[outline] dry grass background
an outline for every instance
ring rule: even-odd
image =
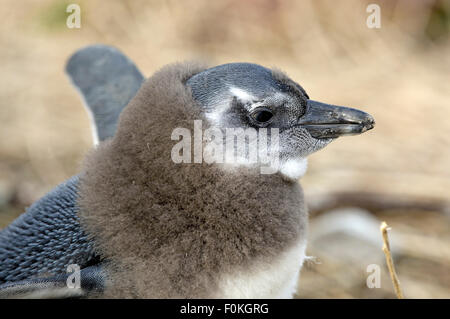
[[[28,205],[64,179],[77,173],[83,156],[92,145],[88,118],[75,91],[62,71],[67,58],[80,47],[98,42],[114,45],[131,57],[147,77],[166,63],[183,60],[200,59],[215,64],[237,61],[252,62],[281,68],[302,85],[313,99],[336,104],[358,107],[372,114],[377,122],[376,128],[362,136],[339,139],[324,150],[310,157],[309,171],[302,181],[307,196],[312,199],[338,191],[372,192],[422,200],[448,200],[450,193],[450,116],[449,93],[450,55],[449,26],[450,2],[437,0],[417,1],[277,1],[273,0],[179,1],[118,1],[80,0],[82,15],[82,29],[67,29],[65,22],[67,1],[56,0],[30,1],[3,0],[0,15],[0,62],[0,227],[4,227]],[[371,212],[378,218],[384,218],[407,239],[398,269],[407,297],[450,298],[449,212],[422,209],[410,211],[387,210]],[[319,250],[310,252],[322,260],[321,264],[308,266],[302,273],[300,297],[393,297],[392,288],[384,276],[382,289],[367,289],[365,266],[371,262],[360,261],[361,267],[348,268],[348,264],[331,259]],[[371,2],[381,5],[382,26],[379,30],[366,27],[366,5]]]

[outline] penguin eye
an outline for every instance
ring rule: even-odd
[[[250,115],[252,119],[255,123],[256,124],[260,126],[263,125],[268,125],[271,121],[273,118],[273,113],[268,109],[264,108],[262,109],[258,109],[252,112]]]

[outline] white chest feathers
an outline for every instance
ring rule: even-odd
[[[297,180],[305,174],[307,170],[308,163],[306,158],[299,158],[297,159],[291,159],[287,161],[284,163],[282,163],[280,169],[279,168],[280,173],[289,179],[293,180]]]
[[[267,298],[271,299],[276,298],[292,298],[297,289],[299,277],[299,273],[304,260],[306,241],[302,240],[295,245],[281,253],[275,260],[267,261],[257,261],[247,269],[236,270],[235,273],[228,274],[221,276],[219,283],[219,290],[215,298],[231,298],[244,299]]]

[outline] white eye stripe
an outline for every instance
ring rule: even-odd
[[[280,92],[276,92],[271,95],[269,99],[262,99],[254,96],[248,92],[242,89],[234,87],[231,87],[229,91],[235,97],[244,105],[246,109],[250,112],[259,107],[265,106],[267,102],[270,105],[280,105],[287,99],[286,94]]]
[[[256,98],[244,90],[235,87],[231,87],[230,90],[230,92],[240,100],[244,102],[251,102],[256,100]]]
[[[259,107],[263,106],[264,104],[260,102],[256,102],[258,103],[254,103],[248,106],[247,110],[250,111],[250,112]]]

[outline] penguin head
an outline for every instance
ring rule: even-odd
[[[229,128],[252,128],[258,131],[266,129],[269,141],[275,128],[278,132],[279,141],[275,151],[274,147],[270,150],[272,155],[276,153],[279,160],[276,169],[282,172],[285,176],[296,179],[303,175],[306,165],[306,157],[310,154],[321,149],[339,136],[360,134],[373,128],[375,123],[373,117],[366,113],[352,108],[326,104],[312,100],[301,86],[279,71],[269,69],[259,65],[247,63],[231,63],[214,67],[196,74],[187,80],[186,84],[190,87],[194,98],[199,103],[211,125],[224,129]],[[251,142],[249,137],[246,142]]]

